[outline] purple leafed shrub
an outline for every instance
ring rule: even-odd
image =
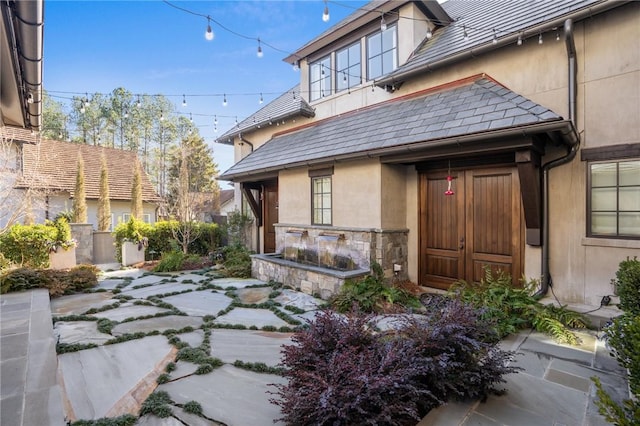
[[[494,385],[502,381],[502,375],[516,370],[505,365],[513,354],[497,349],[489,325],[482,322],[478,311],[458,301],[452,300],[441,305],[425,317],[405,317],[393,331],[375,332],[372,326],[372,316],[353,312],[346,316],[327,311],[320,313],[307,329],[299,332],[293,337],[294,345],[284,346],[282,363],[286,368],[284,375],[288,380],[287,384],[275,385],[277,398],[270,400],[280,407],[283,416],[281,420],[291,425],[413,425],[431,409],[448,400],[483,397],[494,391]]]

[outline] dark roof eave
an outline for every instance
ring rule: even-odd
[[[250,126],[234,131],[230,131],[217,138],[215,142],[218,143],[232,146],[234,138],[240,135],[257,129],[270,121],[275,121],[293,118],[300,116],[307,118],[311,118],[315,116],[315,111],[305,108],[301,108],[296,111],[267,119],[256,123]]]
[[[404,154],[421,150],[449,145],[462,145],[489,139],[512,137],[528,137],[541,134],[552,134],[554,139],[560,138],[567,146],[574,146],[580,140],[574,125],[570,120],[555,119],[547,121],[520,126],[480,132],[435,140],[431,140],[397,146],[350,153],[336,156],[314,159],[259,169],[252,171],[233,173],[225,173],[217,179],[226,181],[241,182],[250,181],[254,176],[272,174],[282,170],[337,162],[341,161],[354,160]]]
[[[376,86],[383,88],[390,86],[397,85],[409,79],[418,75],[460,62],[464,60],[474,58],[478,56],[517,42],[518,38],[522,33],[518,31],[508,36],[499,39],[495,45],[491,41],[450,55],[440,59],[403,71],[393,72],[386,77],[380,79],[375,81]],[[557,18],[526,29],[525,33],[535,34],[546,31],[555,27],[561,27],[566,19],[580,20],[622,5],[628,3],[633,0],[627,0],[613,1],[603,0],[602,2],[592,6],[572,12]]]

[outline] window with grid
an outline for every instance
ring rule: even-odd
[[[331,63],[330,56],[326,56],[326,57],[315,62],[310,65],[310,100],[313,101],[329,95],[332,93],[331,78]]]
[[[350,46],[336,52],[336,91],[341,91],[355,86],[361,83],[361,45],[359,41],[358,42]]]
[[[588,202],[589,216],[589,236],[602,237],[640,238],[640,160],[591,163],[589,167],[589,198]]]
[[[312,180],[312,224],[317,225],[332,225],[332,199],[331,176],[313,177]]]
[[[368,81],[389,73],[397,68],[397,26],[393,25],[388,27],[386,31],[380,31],[368,37],[367,38],[367,69]]]

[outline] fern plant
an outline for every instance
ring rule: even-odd
[[[538,331],[548,334],[559,342],[573,344],[579,343],[579,338],[571,329],[580,328],[585,328],[587,324],[586,319],[580,314],[561,307],[540,304],[533,296],[533,291],[536,286],[536,281],[523,279],[520,287],[514,286],[510,275],[501,271],[494,275],[489,267],[485,267],[484,278],[478,283],[457,282],[450,289],[449,296],[458,298],[465,302],[483,310],[483,319],[494,321],[496,332],[501,337],[514,333],[522,329],[532,327]]]

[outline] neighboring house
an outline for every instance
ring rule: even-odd
[[[237,183],[236,204],[250,206],[259,227],[258,252],[283,252],[289,240],[338,234],[360,267],[378,261],[388,276],[395,272],[424,286],[446,289],[455,280],[479,281],[485,266],[510,272],[516,282],[521,276],[541,280],[541,294],[552,284],[554,293],[562,301],[600,306],[601,298],[614,292],[611,282],[620,261],[629,256],[640,256],[640,7],[639,1],[561,0],[547,2],[451,0],[439,5],[436,1],[373,1],[297,50],[284,60],[300,67],[300,84],[227,132],[217,141],[234,145],[237,162],[219,178]]]
[[[234,200],[234,189],[227,189],[225,190],[220,190],[220,194],[219,198],[220,202],[219,215],[226,216],[235,209]]]
[[[22,173],[16,184],[17,188],[24,190],[28,189],[32,191],[33,203],[33,215],[36,222],[41,222],[47,219],[53,219],[58,213],[72,210],[77,172],[78,158],[80,154],[84,163],[84,173],[85,195],[87,206],[87,221],[97,229],[97,211],[102,163],[102,156],[106,159],[108,174],[110,206],[112,218],[112,229],[120,222],[126,222],[130,219],[132,187],[134,167],[139,162],[135,152],[97,146],[49,140],[42,140],[37,144],[26,144],[22,146]],[[160,199],[146,174],[141,168],[142,197],[143,201],[143,221],[155,224]]]

